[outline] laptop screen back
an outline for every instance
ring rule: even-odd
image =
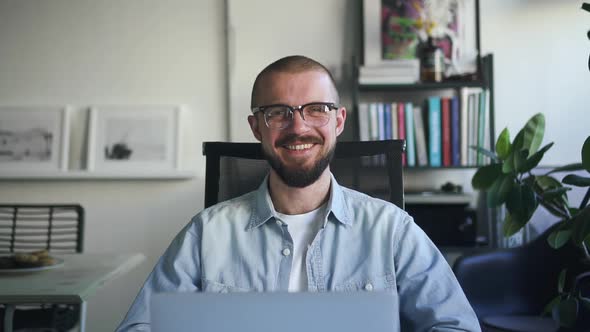
[[[192,331],[219,332],[304,332],[324,332],[328,331],[349,332],[386,332],[399,331],[399,320],[397,299],[390,293],[368,292],[340,293],[336,292],[324,293],[288,293],[284,292],[264,293],[251,292],[249,293],[165,293],[153,295],[151,305],[151,331],[156,332],[187,332]]]

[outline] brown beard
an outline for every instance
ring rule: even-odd
[[[302,188],[306,187],[316,182],[328,166],[334,157],[335,143],[328,151],[318,159],[310,170],[300,169],[290,170],[281,162],[277,156],[274,156],[263,148],[262,150],[265,157],[268,162],[285,184],[291,187]],[[312,140],[304,138],[298,138],[297,142],[304,143],[310,143],[312,142],[317,143],[317,139]],[[286,145],[294,137],[286,137],[280,141],[284,143],[278,146]]]

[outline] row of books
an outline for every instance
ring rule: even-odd
[[[375,103],[359,103],[359,128],[360,140],[406,139],[406,152],[403,162],[405,166],[453,167],[464,166],[477,166],[489,163],[488,158],[470,147],[490,148],[489,91],[479,88],[462,88],[459,95],[448,97],[430,96],[420,105],[407,102]]]
[[[412,84],[418,82],[420,78],[420,63],[418,59],[400,59],[396,60],[390,60],[377,65],[366,65],[359,67],[359,84],[377,84]]]

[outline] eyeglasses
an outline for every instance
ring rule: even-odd
[[[280,130],[289,126],[293,120],[295,111],[299,110],[304,123],[313,127],[321,127],[326,125],[330,119],[330,111],[338,109],[338,108],[334,103],[320,102],[314,102],[294,107],[282,104],[277,104],[254,107],[251,109],[253,113],[263,112],[265,122],[268,128]]]

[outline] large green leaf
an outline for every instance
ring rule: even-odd
[[[545,152],[550,149],[553,145],[555,143],[551,142],[538,151],[528,158],[521,169],[518,170],[521,172],[527,172],[537,166],[543,157]]]
[[[569,187],[559,187],[561,188],[557,188],[546,190],[543,194],[543,199],[550,200],[560,197],[566,192],[571,190],[571,188]]]
[[[487,190],[502,173],[502,168],[501,164],[493,164],[485,166],[478,169],[474,175],[472,179],[472,185],[474,189],[481,190]]]
[[[494,207],[499,206],[504,203],[514,181],[514,176],[511,175],[501,174],[494,182],[488,191],[487,201],[489,206]]]
[[[511,147],[512,147],[510,152],[503,165],[502,171],[507,174],[516,172],[515,161],[515,155],[520,154],[523,144],[523,138],[524,134],[523,129],[518,133],[513,142]]]
[[[524,173],[525,171],[526,164],[527,160],[527,156],[529,155],[528,149],[523,149],[513,154],[515,155],[514,156],[514,170],[518,173]]]
[[[562,179],[562,183],[581,187],[586,187],[590,186],[590,177],[585,177],[574,174],[570,174],[566,176]]]
[[[564,230],[559,230],[553,231],[550,235],[547,240],[550,246],[555,249],[558,249],[564,246],[571,237],[573,231],[566,229]]]
[[[526,225],[526,222],[519,221],[512,218],[512,216],[508,213],[506,213],[506,216],[504,220],[503,227],[502,225],[504,235],[505,237],[509,237],[517,233],[520,229]]]
[[[529,153],[527,157],[533,154],[537,151],[541,144],[543,139],[545,128],[545,118],[542,113],[538,113],[528,120],[524,128],[522,129],[523,133],[523,142],[522,149],[527,149]]]
[[[496,152],[498,157],[502,160],[506,160],[510,153],[512,148],[510,140],[510,135],[508,129],[509,128],[504,128],[504,129],[500,134],[496,143]]]
[[[584,169],[582,163],[572,163],[574,164],[563,165],[565,166],[558,167],[546,173],[545,175],[547,175],[558,172],[572,171],[576,171]]]
[[[573,327],[577,318],[578,312],[578,300],[575,298],[567,298],[559,303],[558,309],[559,315],[559,322],[561,326],[569,328]]]
[[[530,219],[538,206],[538,201],[531,187],[525,184],[513,183],[506,200],[506,207],[512,217],[513,221],[518,224],[526,224]]]
[[[583,145],[581,154],[582,156],[582,163],[584,168],[589,172],[590,172],[590,135],[585,141]]]
[[[558,189],[559,188],[563,188],[563,185],[555,178],[551,176],[546,175],[536,176],[536,183],[543,191],[543,197],[545,192],[552,190]],[[565,192],[560,196],[551,200],[553,202],[560,206],[564,206],[567,208],[569,204],[567,192]]]
[[[590,205],[588,205],[578,214],[573,218],[572,223],[573,221],[572,236],[574,241],[576,245],[581,246],[582,242],[588,239],[590,235]]]

